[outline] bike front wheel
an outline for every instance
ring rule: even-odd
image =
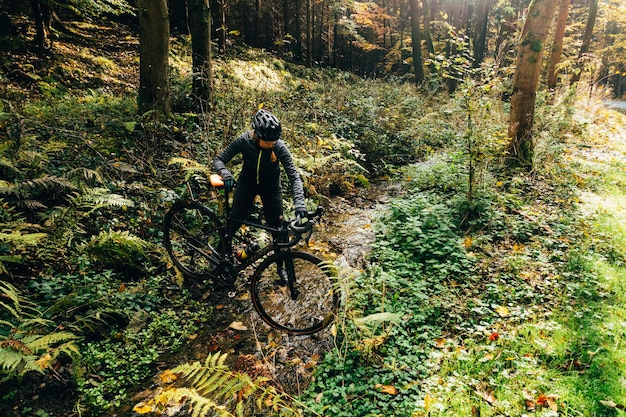
[[[217,216],[205,206],[198,202],[179,202],[173,205],[166,215],[164,222],[164,245],[175,266],[187,277],[197,280],[214,279],[215,272],[221,261],[220,247],[221,241],[220,228],[221,224]]]
[[[264,321],[271,327],[291,334],[302,335],[312,334],[321,330],[330,324],[335,317],[339,301],[339,291],[336,281],[336,271],[332,265],[309,253],[299,251],[277,252],[264,260],[255,271],[251,283],[251,294],[254,307]],[[292,269],[288,276],[281,277],[278,272],[281,269]],[[291,281],[286,283],[285,278]]]

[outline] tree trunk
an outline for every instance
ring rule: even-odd
[[[302,62],[303,52],[303,35],[301,25],[301,18],[302,0],[295,0],[295,11],[294,15],[295,23],[294,35],[295,41],[295,47],[294,56],[297,61]]]
[[[430,5],[429,0],[423,0],[422,3],[424,19],[424,36],[426,43],[427,49],[430,55],[434,55],[434,44],[432,38],[430,27],[431,27],[431,9]]]
[[[474,30],[474,56],[473,64],[474,68],[479,68],[483,62],[487,47],[486,43],[488,27],[488,18],[492,3],[492,0],[479,0],[476,19],[476,26]]]
[[[532,166],[533,147],[532,132],[536,94],[541,66],[544,44],[554,16],[558,0],[532,0],[528,12],[519,43],[513,86],[509,124],[509,142],[506,148],[509,167],[519,166],[528,168]]]
[[[218,46],[220,52],[224,53],[226,49],[226,36],[227,32],[226,19],[226,0],[218,0],[219,24],[220,22],[219,29],[219,33],[218,37],[219,41]]]
[[[37,48],[44,49],[48,49],[51,47],[51,43],[49,35],[50,31],[50,25],[51,13],[48,5],[45,1],[39,0],[31,0],[31,5],[36,33],[34,43]]]
[[[168,0],[168,5],[170,25],[171,33],[184,35],[189,34],[189,29],[187,25],[188,21],[187,4],[187,0]]]
[[[424,79],[424,72],[422,60],[421,45],[422,38],[420,28],[420,19],[419,0],[410,0],[411,27],[412,31],[412,54],[416,85],[420,85]]]
[[[193,93],[202,110],[209,109],[212,99],[212,65],[211,42],[211,12],[209,0],[188,0],[189,4],[189,20],[192,42]]]
[[[306,16],[307,46],[307,58],[306,62],[308,67],[311,67],[313,62],[313,4],[313,0],[307,0],[306,12]]]
[[[139,0],[137,5],[140,25],[139,41],[140,67],[140,82],[138,96],[138,110],[140,114],[151,110],[155,110],[165,114],[169,113],[169,88],[168,67],[169,45],[169,24],[166,0]]]
[[[557,76],[556,67],[560,61],[562,52],[563,40],[569,12],[570,0],[560,0],[559,8],[553,43],[548,71],[548,88],[555,88],[557,83]]]
[[[591,41],[596,18],[597,14],[598,4],[598,0],[589,0],[589,13],[583,37],[583,41],[581,47],[578,57],[578,68],[574,72],[571,79],[571,85],[579,81],[581,74],[583,70],[585,58],[590,46]]]

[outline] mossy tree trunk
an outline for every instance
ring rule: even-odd
[[[206,110],[211,107],[212,97],[212,62],[211,39],[211,12],[209,0],[188,0],[189,6],[189,20],[192,42],[192,61],[193,83],[193,91],[194,97],[199,105],[201,110]]]
[[[532,132],[536,95],[541,67],[542,57],[545,46],[545,41],[553,20],[558,0],[532,0],[522,31],[519,44],[513,86],[508,133],[509,139],[506,149],[507,163],[510,167],[523,167],[528,168],[532,167],[533,147]]]
[[[169,114],[169,100],[170,92],[168,66],[169,50],[169,37],[170,33],[168,12],[166,0],[138,0],[137,4],[140,26],[139,40],[140,70],[140,82],[138,96],[138,110],[140,114],[153,110],[166,114]]]

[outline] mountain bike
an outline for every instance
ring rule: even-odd
[[[254,270],[249,285],[253,306],[264,322],[273,328],[292,334],[307,335],[320,331],[333,321],[339,302],[339,292],[336,285],[336,272],[331,264],[310,253],[294,248],[303,240],[309,242],[315,221],[319,221],[323,211],[322,207],[308,212],[306,218],[283,221],[279,227],[272,227],[253,219],[230,219],[229,193],[219,175],[213,174],[209,179],[214,191],[223,195],[223,200],[209,206],[194,196],[191,185],[187,182],[187,198],[174,204],[165,216],[164,225],[164,245],[173,263],[186,278],[219,287],[233,287],[235,281],[242,271],[252,266]],[[273,236],[265,247],[258,247],[253,231]],[[236,224],[237,233],[229,236],[230,224]]]

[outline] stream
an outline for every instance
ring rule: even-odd
[[[287,393],[296,395],[301,393],[309,383],[316,364],[335,344],[331,326],[311,336],[292,336],[272,329],[263,323],[253,308],[245,278],[239,279],[235,293],[215,292],[206,297],[206,302],[215,307],[213,315],[203,326],[195,339],[189,341],[181,351],[170,355],[160,363],[159,372],[185,362],[204,361],[208,355],[220,352],[229,354],[226,363],[231,370],[245,372],[254,377],[262,376],[271,378],[274,383]],[[349,274],[351,270],[361,270],[366,267],[369,250],[374,239],[373,221],[382,207],[400,192],[400,187],[384,181],[366,188],[358,189],[340,196],[331,197],[324,203],[325,211],[320,224],[316,225],[309,247],[302,247],[306,251],[310,251],[325,259],[332,259],[339,268],[341,274]],[[125,405],[108,416],[123,417],[138,416],[131,411],[134,405],[153,396],[156,390],[160,389],[157,376],[153,386],[137,394]],[[178,416],[180,409],[164,410],[163,416]]]

